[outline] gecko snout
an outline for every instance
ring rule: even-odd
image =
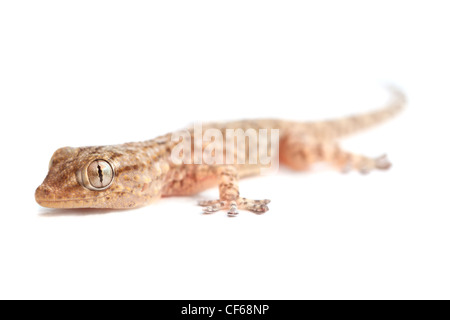
[[[43,184],[36,189],[35,194],[35,198],[38,203],[43,206],[47,206],[44,203],[47,201],[51,201],[55,199],[55,195],[50,187]]]

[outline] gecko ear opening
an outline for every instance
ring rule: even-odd
[[[85,166],[77,172],[77,179],[80,184],[84,187],[90,190],[97,191],[104,190],[110,187],[113,181],[115,176],[115,172],[113,167],[110,162],[102,159],[97,159],[92,161]]]

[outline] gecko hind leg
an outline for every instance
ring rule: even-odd
[[[219,174],[220,180],[219,187],[220,199],[212,200],[199,201],[199,205],[203,207],[204,213],[213,213],[222,210],[228,210],[228,216],[233,217],[239,214],[238,209],[248,210],[258,214],[261,214],[269,210],[267,205],[271,200],[252,200],[240,197],[238,182],[238,173],[236,168],[232,166],[219,167]]]
[[[376,158],[371,158],[346,152],[342,152],[332,161],[341,171],[345,173],[350,171],[353,169],[358,171],[363,174],[366,174],[376,169],[379,170],[385,170],[389,169],[392,165],[388,159],[386,154]]]
[[[299,135],[292,134],[284,138],[280,144],[280,161],[293,169],[302,171],[310,168],[312,164],[319,162],[326,162],[333,165],[343,172],[347,172],[351,170],[355,170],[365,174],[373,170],[386,170],[390,168],[391,164],[388,160],[386,155],[381,156],[376,158],[372,158],[352,153],[342,150],[337,142],[332,140],[321,141]]]

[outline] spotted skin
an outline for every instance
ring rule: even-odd
[[[237,155],[241,148],[246,148],[244,155],[249,155],[248,145],[235,147],[233,164],[183,164],[175,163],[171,155],[178,142],[172,139],[172,134],[167,134],[152,140],[118,145],[74,148],[68,147],[58,149],[51,158],[48,174],[43,182],[37,189],[35,195],[36,201],[42,206],[52,208],[100,208],[123,209],[138,207],[150,204],[162,197],[193,195],[214,186],[219,186],[219,199],[201,201],[205,214],[223,210],[227,211],[229,216],[236,216],[239,209],[262,213],[267,212],[269,200],[253,200],[244,198],[240,195],[238,183],[239,179],[244,177],[258,175],[263,166],[256,164],[237,164]],[[342,171],[356,170],[362,173],[367,173],[375,169],[384,170],[389,168],[390,164],[385,156],[374,159],[344,151],[339,146],[338,139],[386,120],[400,111],[405,104],[404,94],[396,90],[392,90],[392,101],[385,107],[375,112],[328,121],[316,122],[299,122],[271,119],[247,120],[224,123],[213,123],[204,125],[203,129],[218,129],[224,136],[227,129],[278,129],[280,138],[277,142],[280,163],[296,170],[308,170],[312,164],[319,162],[327,162]],[[109,187],[102,190],[91,190],[82,183],[83,168],[97,160],[106,160],[114,169],[114,177]],[[187,129],[192,138],[192,147],[199,146],[204,152],[209,143],[202,141],[198,142],[193,137],[194,129]],[[229,142],[236,143],[235,139]]]

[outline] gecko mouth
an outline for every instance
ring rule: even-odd
[[[58,199],[55,192],[49,187],[44,185],[40,185],[36,190],[35,195],[35,199],[38,204],[44,207],[49,208],[83,208],[94,207],[92,202],[94,199],[98,207],[103,207],[102,205],[104,202],[100,200],[108,195],[107,194],[100,196],[81,198],[64,198]]]

